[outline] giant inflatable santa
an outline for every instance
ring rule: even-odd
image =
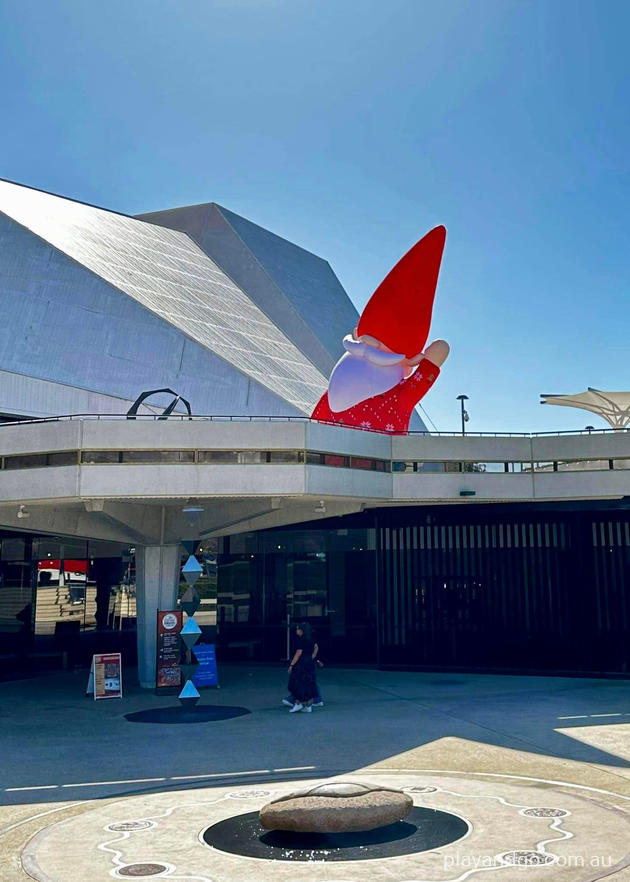
[[[428,336],[437,282],[446,235],[445,227],[439,226],[429,232],[404,255],[376,290],[368,302],[353,333],[346,336],[343,341],[345,352],[332,370],[328,388],[313,411],[312,419],[394,434],[407,433],[414,408],[434,383],[449,352],[449,345],[443,340],[436,340],[423,351]]]

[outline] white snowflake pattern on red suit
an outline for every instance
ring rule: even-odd
[[[416,370],[409,378],[401,380],[396,386],[386,392],[364,400],[341,412],[333,412],[330,408],[327,391],[322,397],[313,411],[311,419],[384,432],[391,434],[403,434],[408,431],[410,419],[415,406],[424,396],[440,373],[440,368],[427,359],[422,359]]]

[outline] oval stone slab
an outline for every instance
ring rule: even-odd
[[[335,782],[316,786],[281,797],[264,806],[260,812],[260,824],[268,830],[314,833],[359,832],[372,830],[401,820],[408,815],[413,808],[413,800],[405,793],[393,789],[365,785],[353,782]]]

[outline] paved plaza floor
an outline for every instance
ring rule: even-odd
[[[223,882],[227,880],[351,882],[361,879],[400,882],[453,882],[461,880],[630,880],[630,681],[374,671],[366,669],[325,669],[319,678],[326,705],[310,714],[291,714],[281,705],[287,674],[281,667],[222,666],[220,690],[204,690],[201,705],[217,707],[216,719],[208,722],[141,722],[147,712],[177,706],[177,698],[157,696],[128,684],[123,699],[95,702],[84,697],[87,673],[54,673],[0,684],[0,879],[4,882],[98,882],[115,878],[161,878]],[[304,860],[287,847],[275,849],[273,858],[243,856],[233,844],[225,848],[207,843],[213,832],[242,818],[252,818],[271,799],[331,778],[404,789],[427,817],[454,816],[455,839],[418,851],[413,845],[412,824],[400,827],[391,850],[314,850]]]

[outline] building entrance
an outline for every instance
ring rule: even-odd
[[[219,554],[217,644],[220,658],[278,661],[287,659],[290,651],[290,634],[296,623],[307,622],[311,625],[323,660],[340,663],[376,663],[376,604],[374,530],[291,530],[240,535],[223,540],[223,547]]]

